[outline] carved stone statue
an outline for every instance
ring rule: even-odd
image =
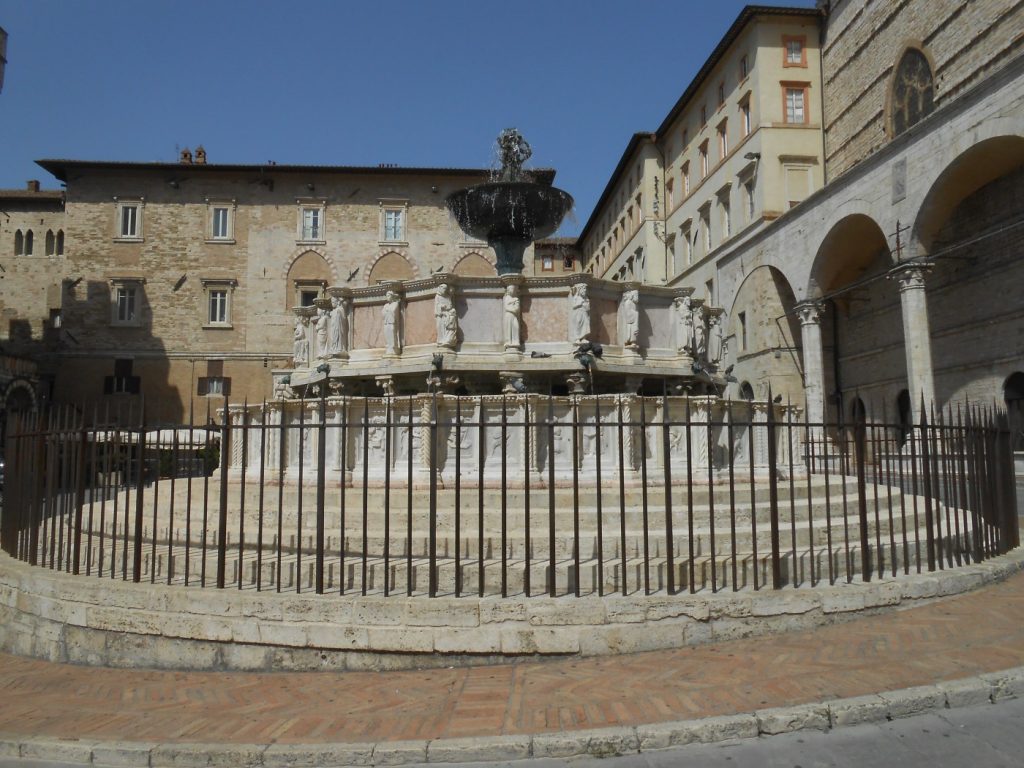
[[[707,360],[707,319],[703,313],[697,313],[693,321],[693,355],[695,359]]]
[[[720,314],[716,314],[709,315],[708,322],[708,332],[706,341],[707,347],[706,353],[708,362],[716,364],[721,360],[725,353],[724,344],[724,336]]]
[[[571,343],[577,344],[587,340],[591,332],[590,319],[590,303],[587,293],[587,287],[584,283],[572,287],[569,295],[570,305],[568,328],[568,336]]]
[[[349,302],[347,298],[341,297],[332,297],[332,308],[330,312],[329,341],[329,354],[340,354],[348,351],[349,328]]]
[[[506,288],[503,300],[503,335],[505,350],[518,350],[521,346],[521,301],[518,294],[518,287],[514,284],[510,284]]]
[[[682,354],[688,353],[693,335],[693,318],[690,299],[685,296],[678,296],[672,301],[674,338],[676,351]]]
[[[402,346],[401,339],[401,298],[393,291],[387,291],[382,311],[384,339],[385,343],[385,354],[393,355],[400,354]]]
[[[627,348],[638,348],[639,316],[639,294],[637,290],[632,289],[624,292],[619,305],[619,317],[621,333],[621,344]]]
[[[329,314],[326,309],[320,308],[317,314],[315,323],[316,343],[316,358],[321,359],[326,358],[328,354],[328,338]]]
[[[442,347],[455,348],[457,341],[458,325],[457,314],[451,296],[451,288],[447,283],[443,283],[437,287],[434,303],[434,315],[436,324],[437,344]]]
[[[303,317],[297,317],[294,329],[293,340],[293,362],[295,367],[299,367],[308,364],[309,360],[309,345],[307,337],[306,328],[307,319]]]

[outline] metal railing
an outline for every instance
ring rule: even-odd
[[[376,398],[341,397],[224,407],[199,425],[148,426],[144,418],[116,418],[69,407],[12,418],[6,445],[7,473],[0,542],[6,553],[33,565],[93,577],[223,588],[367,595],[549,595],[685,593],[792,588],[954,568],[1003,553],[1019,545],[1010,429],[1004,413],[975,407],[924,415],[913,428],[867,419],[854,425],[810,423],[790,406],[681,397],[420,396]]]

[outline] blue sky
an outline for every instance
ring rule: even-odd
[[[632,133],[655,128],[745,4],[734,0],[434,0],[381,2],[225,0],[0,0],[0,24],[9,34],[7,71],[0,99],[0,188],[18,188],[29,178],[40,178],[46,188],[58,184],[32,161],[52,157],[98,160],[175,161],[177,147],[204,144],[211,163],[277,163],[485,167],[491,164],[494,138],[503,127],[517,126],[534,147],[533,165],[557,168],[556,184],[576,197],[575,217],[558,234],[573,235],[583,226]],[[790,0],[789,5],[811,6],[813,0]]]

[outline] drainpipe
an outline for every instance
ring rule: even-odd
[[[837,304],[835,299],[828,299],[829,307],[829,313],[832,319],[833,368],[834,386],[834,398],[838,414],[838,422],[842,424],[844,414],[842,389],[840,372],[839,351],[839,342],[838,317]]]

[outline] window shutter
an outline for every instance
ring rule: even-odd
[[[231,394],[231,377],[225,377],[221,379],[223,380],[222,389],[224,397],[229,397]]]
[[[127,383],[127,389],[130,394],[139,394],[141,389],[141,377],[137,376],[129,376]]]
[[[199,377],[198,380],[197,391],[197,395],[202,396],[207,395],[208,389],[208,377]]]
[[[113,393],[113,376],[105,376],[104,379],[103,390],[103,394],[108,395]]]
[[[116,359],[114,366],[114,376],[120,378],[126,378],[132,376],[133,360],[129,359]]]

